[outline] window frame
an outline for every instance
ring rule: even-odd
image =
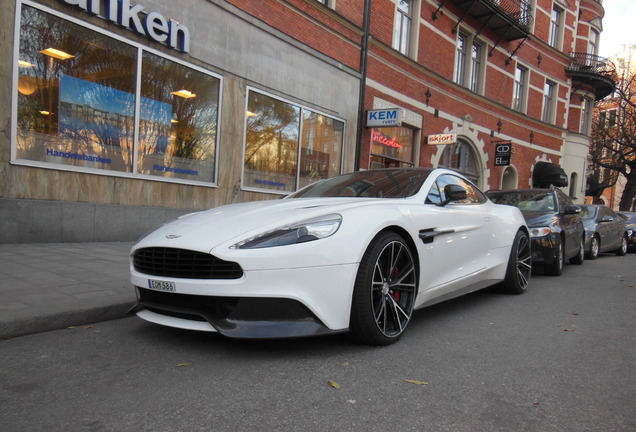
[[[245,157],[247,146],[247,133],[248,117],[246,114],[243,126],[243,132],[241,166],[241,190],[252,192],[259,192],[280,195],[287,195],[305,187],[300,185],[300,167],[302,162],[303,140],[303,118],[305,112],[309,111],[342,123],[342,139],[340,146],[339,174],[343,173],[346,133],[347,124],[346,120],[321,111],[309,106],[275,95],[255,86],[247,86],[245,93],[245,113],[248,112],[250,91],[273,99],[280,102],[294,106],[299,108],[299,117],[298,134],[295,183],[295,188],[292,190],[281,190],[262,188],[245,185]],[[311,150],[318,151],[314,145]]]
[[[528,89],[529,71],[530,69],[518,63],[515,69],[515,73],[513,78],[514,82],[513,84],[512,107],[513,110],[524,114],[526,113],[526,109],[528,94]],[[517,71],[520,71],[522,76],[518,79]]]
[[[487,56],[486,58],[487,45],[469,32],[461,30],[458,32],[455,47],[455,55],[454,74],[453,79],[455,83],[477,94],[483,94],[483,90],[486,70],[486,66]],[[475,48],[479,53],[475,54]]]
[[[223,76],[191,63],[117,34],[44,5],[27,0],[22,0],[16,3],[15,24],[15,33],[13,53],[13,62],[11,96],[11,130],[10,151],[10,163],[17,165],[41,168],[58,171],[76,172],[110,177],[127,178],[156,181],[166,183],[187,184],[214,188],[218,187],[219,149],[222,113],[224,80]],[[17,151],[18,103],[18,89],[19,65],[22,13],[24,6],[32,8],[61,20],[74,24],[88,31],[96,33],[131,47],[136,51],[136,80],[134,94],[135,101],[132,155],[132,168],[130,172],[61,164],[18,158]],[[214,173],[211,181],[194,180],[139,173],[140,119],[140,109],[139,105],[142,98],[142,65],[145,52],[218,80],[217,118],[214,145]]]
[[[416,0],[397,0],[395,5],[395,15],[392,46],[394,49],[407,56],[411,54],[413,36],[412,38],[414,23],[414,14],[416,3],[415,5]],[[408,12],[404,12],[399,6],[402,1],[407,2],[409,6]]]
[[[564,19],[565,11],[553,4],[550,14],[550,24],[548,44],[553,48],[561,50],[563,35]]]
[[[594,56],[598,55],[600,36],[600,32],[593,28],[590,28],[588,47],[588,54],[594,55]]]
[[[556,82],[546,79],[544,86],[543,96],[542,115],[542,120],[547,123],[554,124],[555,111],[556,103],[556,97],[555,97],[558,93],[558,85]],[[550,91],[546,92],[549,87]]]

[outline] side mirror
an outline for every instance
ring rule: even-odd
[[[459,185],[449,184],[444,187],[444,194],[447,199],[436,205],[440,206],[444,206],[451,202],[465,200],[467,197],[467,192],[465,188]]]
[[[610,215],[606,215],[602,217],[600,221],[601,223],[606,222],[613,222],[614,220],[614,218]]]
[[[568,215],[573,215],[580,214],[581,212],[581,207],[576,205],[570,205],[565,208],[565,214]]]

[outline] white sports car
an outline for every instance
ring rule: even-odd
[[[274,338],[306,336],[348,331],[355,340],[366,344],[383,345],[396,341],[405,331],[414,310],[446,299],[494,285],[501,291],[518,294],[526,290],[531,272],[530,242],[523,216],[517,208],[494,204],[468,180],[455,172],[443,169],[402,168],[356,172],[320,181],[282,199],[228,205],[184,216],[161,227],[138,242],[131,251],[131,281],[135,285],[138,302],[131,312],[148,321],[173,327],[214,332],[237,338]]]

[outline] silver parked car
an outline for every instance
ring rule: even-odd
[[[585,228],[585,245],[586,257],[589,259],[596,259],[600,253],[607,252],[613,252],[617,255],[621,256],[625,255],[627,248],[627,233],[625,220],[607,206],[603,205],[586,205],[582,207],[581,216],[583,220]]]

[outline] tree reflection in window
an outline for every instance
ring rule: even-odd
[[[264,188],[285,191],[291,191],[295,189],[298,154],[298,145],[300,121],[300,108],[293,105],[250,90],[248,98],[248,104],[244,166],[245,170],[244,179],[244,184],[249,187]]]
[[[220,79],[191,67],[148,52],[27,5],[22,6],[18,82],[17,159],[44,163],[129,173],[211,182],[215,180],[216,148]],[[136,98],[138,74],[142,77],[138,105]],[[135,144],[135,119],[139,121],[138,140]],[[132,169],[135,150],[138,155],[137,170]],[[138,55],[142,52],[142,67],[138,70]]]
[[[132,47],[25,5],[22,10],[18,87],[18,134],[16,154],[20,158],[39,161],[131,172],[133,152],[134,90],[136,78],[136,50]]]
[[[145,52],[142,61],[142,72],[139,148],[139,171],[143,173],[182,178],[193,178],[210,181],[214,179],[214,161],[218,113],[219,83],[218,79],[164,58]]]

